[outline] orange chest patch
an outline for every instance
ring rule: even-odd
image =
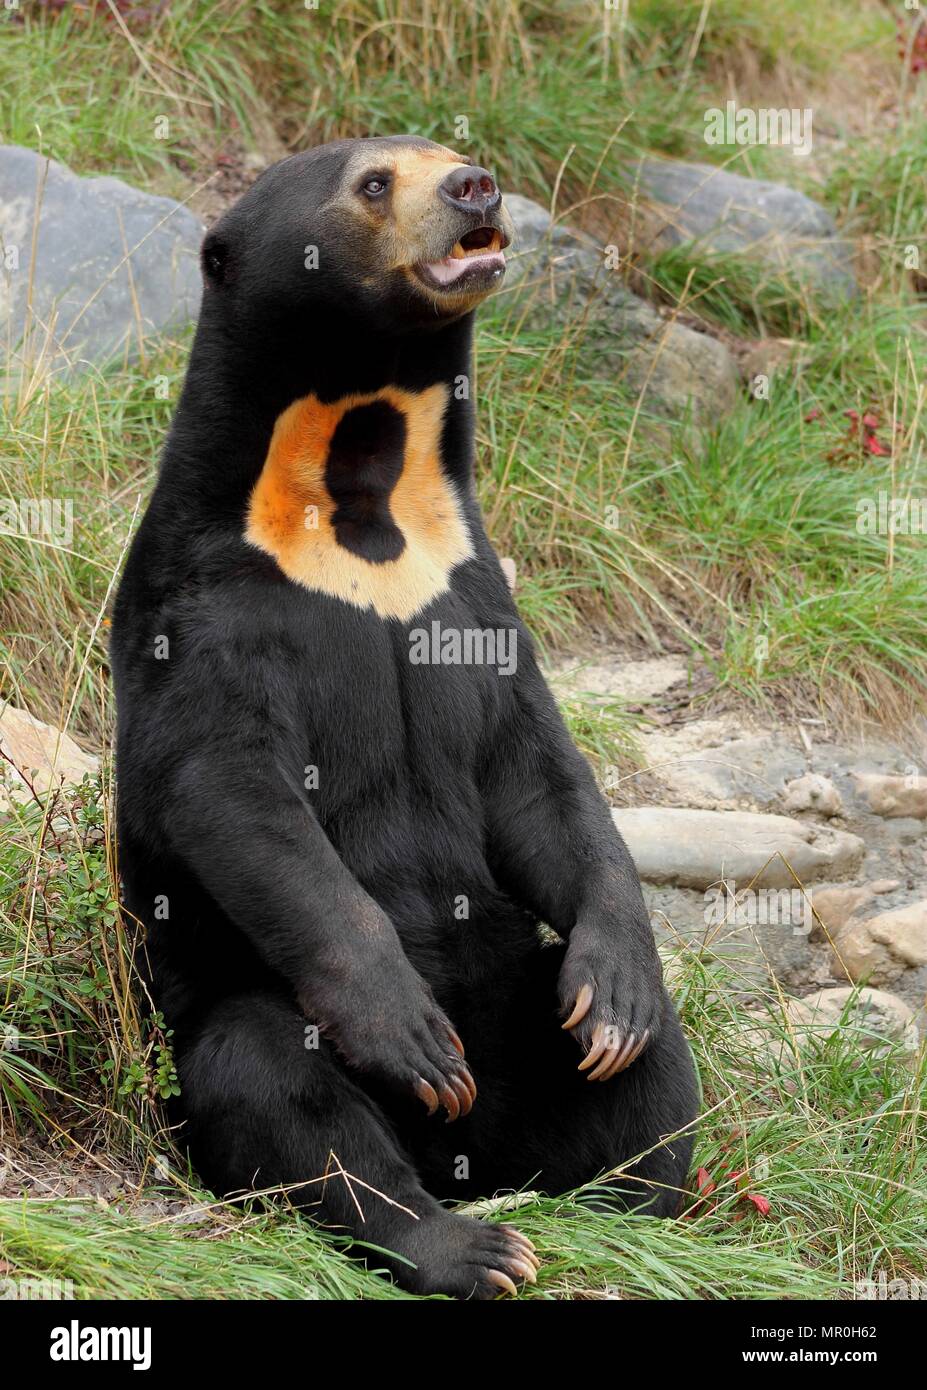
[[[390,386],[372,394],[349,396],[327,405],[312,394],[292,404],[276,421],[265,465],[249,499],[245,539],[273,557],[292,581],[389,618],[409,619],[449,587],[452,568],[474,554],[456,491],[441,468],[440,441],[449,388],[439,383],[418,394]]]

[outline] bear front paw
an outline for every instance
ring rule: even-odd
[[[562,1013],[567,1015],[561,1027],[572,1033],[586,1054],[577,1067],[591,1081],[607,1081],[630,1066],[645,1050],[658,1032],[665,1002],[660,966],[656,952],[622,952],[607,940],[573,934],[561,972],[559,986]]]
[[[311,992],[306,991],[300,1000],[306,1016],[320,1023],[321,1030],[349,1065],[397,1089],[414,1094],[425,1106],[430,1116],[443,1106],[449,1123],[470,1112],[478,1092],[459,1037],[427,987],[406,962],[399,959],[382,969],[345,969],[337,982],[318,975]],[[382,980],[390,981],[385,989]]]

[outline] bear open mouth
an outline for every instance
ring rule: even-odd
[[[420,277],[432,288],[459,288],[465,283],[467,288],[471,288],[476,280],[491,280],[502,275],[505,269],[504,247],[507,241],[499,229],[488,226],[482,226],[467,233],[456,242],[447,256],[438,261],[420,264],[415,268]]]

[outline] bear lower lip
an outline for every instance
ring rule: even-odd
[[[424,264],[419,268],[424,274],[424,278],[430,283],[442,287],[450,287],[466,277],[468,279],[475,273],[481,276],[488,274],[501,274],[505,268],[505,256],[501,250],[490,250],[457,257],[449,256],[439,261]]]

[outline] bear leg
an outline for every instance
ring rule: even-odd
[[[418,1294],[441,1293],[463,1298],[493,1298],[525,1278],[533,1282],[537,1261],[529,1242],[512,1228],[487,1224],[446,1211],[424,1188],[382,1110],[355,1082],[324,1038],[317,1049],[306,1049],[306,1020],[289,1000],[262,992],[229,997],[212,1008],[179,1050],[183,1130],[193,1164],[207,1185],[219,1195],[229,1196],[282,1187],[289,1202],[326,1227],[395,1253],[396,1259],[372,1252],[367,1258],[372,1267],[387,1267],[402,1286]]]

